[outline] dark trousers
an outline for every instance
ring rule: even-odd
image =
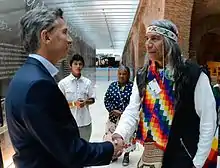
[[[181,151],[177,153],[174,154],[176,155],[168,156],[164,155],[166,156],[164,156],[163,163],[161,168],[192,168],[193,166],[193,162],[191,158],[189,157],[185,151]]]

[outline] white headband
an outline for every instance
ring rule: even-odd
[[[177,42],[178,40],[178,38],[176,34],[171,31],[167,29],[156,26],[150,26],[147,28],[147,32],[157,33],[161,35],[165,36]]]

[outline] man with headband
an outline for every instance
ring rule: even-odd
[[[135,129],[135,125],[139,120],[137,135],[137,139],[143,144],[148,147],[145,156],[141,158],[148,161],[143,163],[145,166],[160,167],[162,162],[162,168],[202,168],[205,163],[210,152],[213,139],[216,128],[216,105],[208,77],[198,65],[188,61],[183,60],[178,42],[178,31],[176,27],[171,21],[165,20],[156,20],[147,28],[146,35],[146,46],[149,63],[139,70],[136,77],[132,91],[130,102],[122,115],[119,123],[113,136],[113,139],[123,140],[130,136]]]

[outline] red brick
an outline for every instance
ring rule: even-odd
[[[139,8],[131,30],[132,33],[129,34],[129,39],[126,44],[126,55],[123,55],[123,60],[126,60],[127,64],[136,66],[135,68],[143,66],[144,61],[144,55],[145,51],[144,42],[145,28],[143,28],[143,25],[147,26],[152,20],[157,19],[168,19],[174,22],[177,26],[179,30],[179,42],[182,52],[185,57],[189,57],[195,60],[197,56],[197,58],[201,58],[200,51],[200,43],[201,39],[206,33],[215,28],[220,27],[220,22],[218,21],[220,17],[217,13],[220,13],[220,0],[156,0],[140,0]]]

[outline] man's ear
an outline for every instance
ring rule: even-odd
[[[40,37],[42,41],[44,44],[48,44],[50,41],[51,40],[49,34],[47,30],[42,30],[40,34]]]

